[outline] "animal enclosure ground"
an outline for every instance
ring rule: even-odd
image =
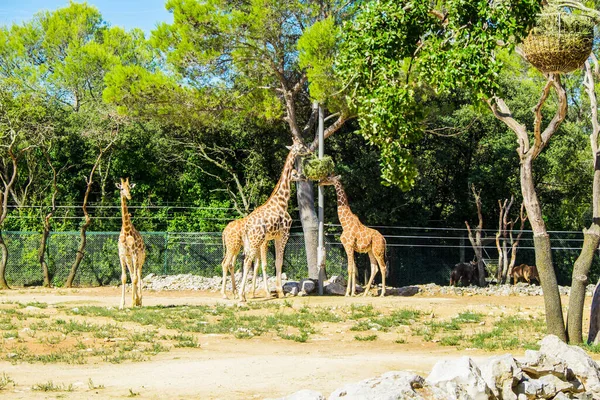
[[[260,298],[241,306],[231,300],[223,300],[218,293],[187,291],[144,292],[144,308],[117,310],[121,291],[116,287],[77,289],[19,289],[0,292],[0,386],[1,396],[18,399],[49,398],[167,398],[239,399],[277,397],[305,388],[315,389],[327,394],[343,384],[375,376],[390,370],[411,370],[424,375],[441,359],[468,355],[476,359],[509,352],[516,356],[522,355],[526,348],[535,348],[537,340],[543,336],[543,298],[539,296],[467,296],[447,295],[379,298],[315,296],[265,300]],[[589,315],[589,301],[587,297],[585,315]]]

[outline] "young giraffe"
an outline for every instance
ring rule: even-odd
[[[142,306],[142,280],[141,276],[142,272],[142,268],[145,261],[146,251],[143,239],[139,232],[133,227],[127,207],[126,201],[131,199],[130,191],[136,184],[129,184],[129,178],[123,180],[121,177],[121,183],[115,184],[120,191],[122,216],[122,228],[119,237],[118,245],[120,262],[122,269],[122,273],[121,277],[122,283],[122,295],[119,309],[123,309],[125,305],[125,288],[127,279],[126,266],[129,271],[132,283],[132,306]]]
[[[347,197],[340,181],[340,175],[326,178],[320,181],[318,185],[334,185],[336,190],[338,216],[343,230],[340,240],[347,254],[348,262],[348,284],[345,296],[355,295],[356,279],[356,267],[354,257],[354,252],[364,253],[368,253],[370,259],[371,273],[369,280],[366,286],[364,296],[368,294],[370,288],[373,280],[378,270],[378,264],[382,274],[382,289],[381,296],[385,296],[386,286],[385,288],[386,268],[385,258],[386,240],[378,231],[367,227],[361,223],[357,216],[353,214],[349,206]]]
[[[236,294],[236,285],[234,273],[236,260],[239,253],[243,245],[243,234],[248,216],[232,221],[226,226],[222,233],[222,238],[225,254],[222,264],[223,275],[221,292],[223,299],[227,298],[225,291],[228,270],[232,281],[232,290],[234,298]],[[266,277],[266,255],[268,242],[265,242],[261,250],[261,257],[264,261],[263,264],[263,279],[265,287],[265,296],[269,298],[270,294]],[[259,259],[255,259],[253,282],[252,287],[252,297],[254,297],[255,291],[255,285]]]
[[[290,151],[287,157],[279,180],[268,200],[262,205],[258,207],[248,216],[243,236],[245,257],[244,261],[243,274],[239,298],[241,302],[245,302],[245,285],[250,266],[258,255],[258,251],[264,248],[266,251],[265,243],[271,240],[275,240],[276,259],[275,263],[276,271],[276,289],[279,298],[283,297],[281,274],[285,246],[289,237],[289,230],[293,221],[287,211],[291,191],[290,186],[296,157],[310,154],[310,149],[295,140],[293,146],[287,147]],[[266,268],[266,257],[262,257],[263,268]]]
[[[223,274],[221,294],[224,299],[228,298],[225,291],[228,270],[232,281],[232,290],[234,298],[236,294],[236,284],[234,275],[236,259],[243,245],[243,235],[248,217],[247,216],[240,219],[234,220],[228,223],[222,233],[222,238],[225,256],[222,262],[222,268]],[[270,291],[268,285],[266,270],[268,242],[266,240],[260,250],[262,265],[263,279],[265,291],[265,297],[270,297]],[[259,261],[256,257],[254,264],[254,271],[252,283],[252,297],[255,297],[255,288]],[[299,175],[294,168],[291,175],[291,181],[305,180],[305,178]]]

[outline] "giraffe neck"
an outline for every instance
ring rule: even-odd
[[[335,184],[334,184],[336,192],[337,198],[337,203],[338,207],[347,206],[349,206],[347,197],[342,185],[340,181],[335,181]]]
[[[267,202],[268,203],[273,201],[281,204],[285,203],[287,205],[291,194],[290,187],[290,183],[291,173],[293,169],[296,155],[290,152],[287,157],[279,180]]]
[[[121,196],[121,200],[122,220],[122,230],[126,232],[130,232],[131,230],[131,222],[130,215],[128,212],[128,210],[125,196]]]

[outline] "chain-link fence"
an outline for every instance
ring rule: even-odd
[[[461,229],[449,229],[393,227],[377,227],[387,239],[387,257],[390,272],[387,281],[388,285],[397,286],[424,283],[447,284],[450,272],[456,263],[473,259],[473,253],[465,231]],[[221,261],[223,257],[223,247],[220,233],[197,233],[143,232],[143,236],[147,247],[147,255],[143,274],[179,274],[188,273],[205,276],[221,275]],[[117,249],[118,232],[88,232],[85,254],[76,276],[75,284],[81,286],[111,285],[119,283],[121,270]],[[23,286],[42,285],[42,276],[38,253],[41,237],[41,233],[25,232],[3,232],[9,255],[5,277],[10,285]],[[57,286],[64,284],[75,258],[80,238],[79,232],[53,232],[49,239],[46,257],[52,282]],[[579,253],[583,238],[581,232],[552,232],[553,257],[560,285],[569,284],[572,266]],[[292,233],[285,251],[283,270],[290,279],[306,278],[307,272],[304,239],[302,233]],[[339,227],[329,226],[326,241],[328,275],[346,275],[347,264],[346,255],[339,241]],[[517,263],[535,264],[531,232],[524,234],[517,255]],[[497,259],[494,234],[491,230],[484,242],[484,254],[487,264],[492,268]],[[355,254],[361,281],[369,271],[369,260],[367,255]],[[268,274],[274,274],[274,245],[269,245]],[[600,261],[596,258],[590,275],[593,282],[597,279],[600,268]],[[238,269],[243,257],[238,256]]]

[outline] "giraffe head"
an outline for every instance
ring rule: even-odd
[[[304,176],[304,175],[300,173],[295,169],[293,169],[291,175],[290,179],[292,182],[296,182],[300,181],[305,182],[309,180]]]
[[[127,200],[131,200],[131,197],[130,190],[134,188],[135,187],[135,183],[130,184],[129,182],[129,178],[125,179],[121,178],[121,183],[116,183],[116,186],[120,191],[121,196],[126,198]]]
[[[289,152],[297,156],[305,156],[311,154],[312,152],[309,148],[298,140],[294,140],[294,142],[292,146],[286,146],[286,148],[291,151]]]
[[[335,185],[335,183],[340,181],[341,176],[339,175],[335,175],[337,176],[331,176],[321,179],[318,184],[319,186],[334,185]]]

